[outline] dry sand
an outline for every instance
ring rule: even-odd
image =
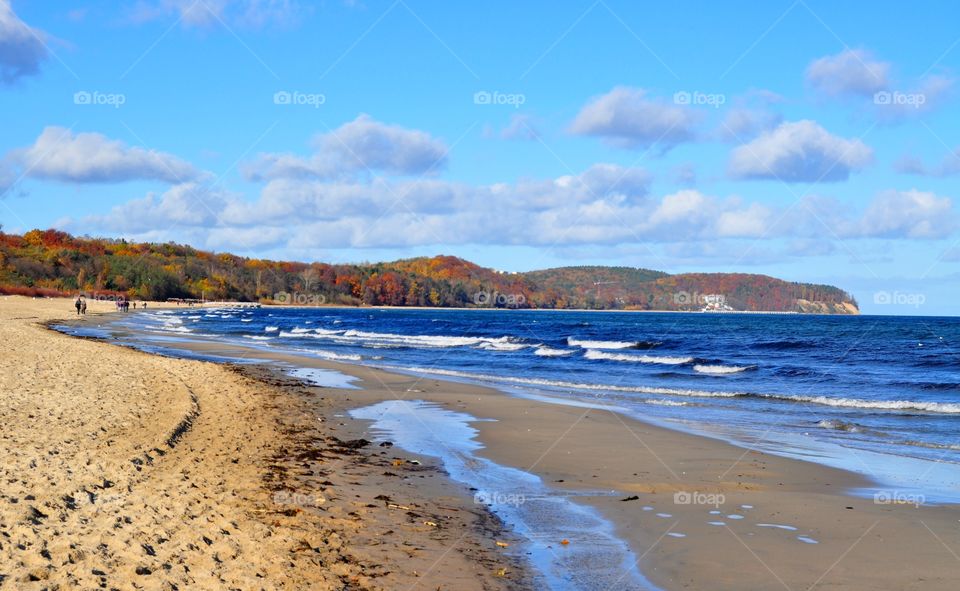
[[[368,422],[344,418],[347,410],[382,400],[424,399],[492,421],[476,422],[486,458],[532,472],[559,489],[616,491],[616,495],[577,497],[601,510],[632,547],[646,576],[665,589],[955,589],[960,576],[960,511],[957,506],[882,505],[844,492],[870,483],[855,474],[751,450],[639,422],[607,410],[591,410],[522,399],[472,385],[397,375],[369,368],[296,358],[298,364],[338,370],[358,377],[362,391],[309,388],[253,365],[239,368],[156,357],[53,334],[34,323],[57,315],[63,305],[9,298],[0,301],[4,341],[18,346],[0,356],[4,487],[0,502],[0,572],[22,589],[32,574],[51,578],[34,588],[98,585],[95,568],[116,588],[258,588],[511,589],[531,586],[516,561],[516,543],[469,500],[468,491],[444,479],[437,460],[426,456],[418,467],[399,449],[379,447]],[[191,412],[190,390],[199,401],[200,413],[175,447],[164,446],[169,433]],[[721,506],[675,503],[675,493],[723,494]],[[89,502],[84,489],[114,500],[111,505]],[[95,489],[104,477],[116,483],[108,490]],[[757,526],[762,523],[793,526],[797,531]],[[357,450],[345,441],[375,440]],[[235,352],[254,358],[263,354],[240,348]],[[511,542],[509,549],[495,546],[496,539]],[[151,575],[136,575],[137,567],[150,569]]]

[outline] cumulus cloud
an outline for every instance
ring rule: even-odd
[[[275,179],[279,178],[320,179],[347,177],[363,172],[384,172],[394,174],[427,174],[445,166],[448,148],[442,141],[425,132],[382,123],[374,120],[369,115],[361,114],[355,119],[330,132],[317,136],[313,142],[315,153],[306,158],[291,154],[260,154],[256,160],[244,167],[244,174],[251,180]]]
[[[890,64],[875,59],[870,52],[862,49],[847,49],[835,55],[826,56],[813,61],[806,70],[806,80],[813,88],[826,95],[834,97],[849,96],[873,97],[874,93],[887,89],[889,85]]]
[[[893,124],[931,112],[941,106],[949,95],[954,83],[954,78],[940,74],[930,74],[908,84],[891,78],[891,63],[876,60],[870,52],[862,49],[848,49],[837,54],[817,59],[809,65],[806,71],[806,82],[822,95],[832,98],[863,99],[869,100],[868,112],[875,116],[880,123]]]
[[[70,129],[52,126],[44,129],[32,146],[11,152],[11,158],[20,164],[26,176],[68,182],[91,183],[107,183],[137,180],[157,180],[172,183],[178,183],[195,179],[201,175],[192,165],[170,154],[137,147],[131,147],[118,140],[112,140],[99,133],[73,133]]]
[[[857,139],[846,139],[832,135],[812,120],[803,120],[795,122],[785,122],[773,130],[764,133],[754,140],[733,150],[729,165],[729,172],[732,177],[747,179],[779,179],[785,182],[830,182],[847,180],[851,172],[859,171],[873,161],[873,150]]]
[[[129,16],[134,23],[147,22],[163,18],[175,18],[183,28],[206,28],[221,22],[250,27],[260,27],[270,24],[286,25],[295,22],[301,10],[299,3],[293,0],[160,0],[156,1],[141,1],[134,7]]]
[[[7,84],[13,83],[23,77],[36,74],[39,70],[40,64],[49,56],[44,40],[47,36],[41,31],[33,28],[25,23],[14,13],[9,0],[0,0],[0,82]]]
[[[947,237],[957,229],[957,220],[951,199],[928,192],[923,192],[913,189],[905,191],[886,191],[878,195],[866,210],[862,222],[862,233],[867,236],[876,237],[930,239]]]
[[[579,174],[547,179],[475,186],[436,179],[306,180],[285,178],[268,181],[255,201],[205,189],[195,183],[179,185],[160,195],[152,194],[113,209],[108,215],[86,220],[86,224],[123,234],[150,235],[158,228],[170,227],[193,237],[205,230],[203,240],[208,247],[245,249],[254,244],[282,241],[290,248],[405,247],[439,244],[616,244],[646,240],[669,241],[759,236],[774,212],[763,206],[686,190],[657,200],[648,197],[650,175],[641,169],[598,163]]]
[[[641,149],[657,147],[664,153],[679,144],[694,139],[696,125],[699,119],[696,112],[688,108],[648,97],[645,90],[636,88],[616,87],[608,93],[593,99],[582,108],[570,126],[570,131],[575,134],[600,137],[617,147]]]
[[[208,228],[219,224],[221,215],[233,197],[221,191],[211,189],[195,182],[187,182],[172,187],[161,194],[149,193],[143,198],[135,199],[115,207],[105,215],[88,217],[84,221],[89,224],[115,232],[139,234],[159,230],[171,230],[177,227],[203,227]]]

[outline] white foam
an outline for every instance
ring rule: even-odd
[[[588,349],[584,354],[585,358],[593,360],[608,360],[626,362],[644,363],[653,364],[679,365],[693,362],[695,358],[689,357],[678,357],[624,354],[610,353],[592,349]]]
[[[636,344],[635,342],[615,341],[583,340],[576,339],[572,337],[568,337],[567,340],[568,345],[573,346],[577,346],[586,349],[621,349],[634,347]]]
[[[265,332],[275,332],[279,330],[279,327],[275,326],[266,326],[264,329]]]
[[[318,356],[325,359],[337,361],[355,361],[357,362],[362,361],[362,356],[355,354],[344,354],[321,350],[313,350],[312,352]]]
[[[250,340],[267,341],[272,340],[272,337],[267,336],[253,335],[243,335],[243,338],[252,339]]]
[[[695,372],[712,375],[723,375],[739,373],[752,368],[749,366],[737,366],[715,365],[704,365],[698,364],[693,367]]]
[[[833,398],[822,396],[798,396],[760,395],[762,396],[805,402],[837,407],[862,408],[892,410],[916,410],[948,414],[960,414],[960,403],[921,402],[917,401],[899,400],[891,401],[854,399],[846,398]]]
[[[548,357],[552,357],[567,356],[573,353],[575,351],[571,350],[556,349],[545,346],[539,346],[533,353],[538,356]]]

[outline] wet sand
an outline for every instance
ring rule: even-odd
[[[385,400],[424,400],[489,421],[473,423],[485,448],[476,453],[499,464],[533,472],[556,489],[601,495],[576,497],[601,511],[630,545],[646,577],[664,589],[954,589],[960,577],[960,510],[955,506],[880,504],[845,493],[871,484],[855,474],[759,452],[633,420],[606,409],[587,409],[523,399],[474,385],[397,375],[366,367],[298,358],[286,360],[356,376],[361,390],[310,388],[256,365],[237,368],[156,357],[50,333],[33,355],[40,359],[58,355],[123,359],[129,374],[112,376],[117,390],[150,383],[146,390],[116,394],[103,379],[93,380],[85,396],[79,396],[68,377],[41,376],[47,385],[22,400],[4,403],[4,468],[6,481],[55,448],[71,457],[95,457],[96,471],[56,468],[56,485],[36,475],[17,484],[19,496],[31,491],[44,514],[70,517],[73,511],[104,513],[94,505],[66,508],[60,490],[96,480],[102,464],[130,483],[127,514],[133,521],[114,530],[116,512],[53,536],[52,519],[32,520],[25,506],[0,497],[0,523],[31,542],[30,552],[4,542],[0,572],[21,583],[33,568],[45,568],[59,577],[80,571],[59,550],[53,567],[35,556],[38,545],[57,537],[86,545],[91,538],[132,542],[128,549],[110,543],[104,553],[80,556],[86,569],[111,557],[110,575],[137,582],[136,566],[146,562],[165,572],[135,542],[162,529],[179,542],[164,558],[173,568],[161,576],[212,582],[262,574],[255,582],[262,588],[331,588],[337,582],[424,589],[523,588],[531,585],[516,562],[518,545],[460,486],[443,477],[437,458],[413,456],[380,444],[368,422],[347,418],[349,410]],[[156,479],[146,487],[161,498],[144,499],[144,489],[121,459],[141,453],[175,426],[189,404],[176,402],[172,378],[147,380],[147,373],[173,369],[201,396],[200,417],[174,448],[141,469]],[[119,414],[106,426],[121,453],[103,447],[100,437],[86,428],[71,432],[73,411],[38,412],[37,449],[28,454],[12,443],[30,441],[20,418],[53,394],[72,405],[90,405],[89,396],[112,397],[99,403]],[[193,534],[214,529],[194,507],[212,508],[239,524],[230,530],[233,555],[220,551],[218,563]],[[4,396],[48,370],[26,362],[24,353],[6,354],[1,359]],[[4,330],[20,327],[5,340],[34,339],[44,332],[29,320],[7,321],[30,312],[10,298],[0,301]],[[218,345],[206,348],[253,358],[266,356],[249,349]],[[276,558],[298,559],[281,572],[268,569]],[[299,534],[311,541],[297,553]],[[345,570],[331,581],[333,567]],[[182,564],[203,564],[185,572]],[[104,463],[116,455],[117,468]]]

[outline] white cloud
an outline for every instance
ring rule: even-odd
[[[875,60],[870,52],[860,49],[847,49],[835,55],[823,57],[812,62],[806,70],[806,78],[808,83],[817,90],[829,96],[859,96],[872,98],[874,94],[889,87],[889,75],[891,67],[889,63]]]
[[[39,66],[49,56],[44,40],[46,36],[44,32],[31,27],[18,18],[11,6],[9,0],[0,0],[0,82],[10,84],[25,76],[36,74],[39,70]]]
[[[570,131],[575,134],[601,137],[617,147],[642,149],[656,147],[663,153],[679,144],[695,138],[695,126],[699,118],[696,112],[686,107],[668,103],[661,100],[647,98],[647,93],[642,88],[616,87],[607,94],[594,98],[582,108],[571,125]]]
[[[197,183],[190,182],[174,186],[161,194],[151,193],[142,198],[132,200],[114,208],[107,215],[87,217],[83,222],[115,232],[139,234],[152,231],[171,231],[179,227],[195,227],[210,228],[219,224],[221,214],[233,197],[220,191],[212,190]]]
[[[829,182],[846,180],[852,172],[859,171],[873,161],[873,150],[858,139],[845,139],[830,134],[814,121],[804,120],[796,122],[787,122],[749,142],[734,149],[729,164],[729,172],[734,178],[755,179],[779,179],[785,182]]]
[[[198,178],[201,174],[189,163],[169,154],[137,147],[131,147],[118,140],[112,140],[99,133],[74,133],[68,129],[52,126],[44,129],[32,146],[13,151],[10,156],[22,166],[26,175],[33,178],[50,179],[68,182],[91,183],[109,183],[136,180],[157,180],[173,183],[179,183]]]
[[[878,195],[868,207],[862,219],[862,235],[877,237],[928,239],[947,237],[957,229],[957,220],[951,199],[928,192],[923,192],[913,189],[905,191],[886,191]]]
[[[372,172],[381,171],[393,174],[427,174],[445,167],[448,147],[440,140],[425,132],[377,122],[364,113],[355,119],[330,132],[317,136],[313,142],[316,151],[312,156],[305,158],[291,154],[262,154],[252,163],[244,167],[246,177],[255,180],[285,178],[312,179],[324,179],[348,177],[360,172]]]

